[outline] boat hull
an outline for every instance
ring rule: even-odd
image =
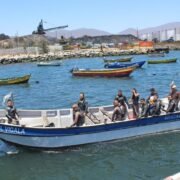
[[[144,65],[146,61],[141,61],[141,62],[127,63],[129,64],[125,63],[127,64],[117,63],[108,63],[103,66],[106,68],[123,68],[133,66],[137,66],[137,68],[140,68]]]
[[[61,66],[61,63],[38,63],[37,66],[43,67],[52,66]]]
[[[29,80],[31,75],[26,75],[26,76],[14,78],[2,79],[0,81],[0,85],[7,85],[18,84],[27,83]]]
[[[128,58],[114,59],[110,60],[108,59],[104,59],[104,62],[107,63],[120,62],[130,62],[132,59],[132,57],[128,57]]]
[[[49,129],[50,128],[44,129],[37,129],[18,127],[12,127],[8,125],[0,125],[0,138],[5,141],[15,144],[23,146],[35,148],[52,149],[60,148],[64,147],[81,145],[85,144],[101,142],[114,140],[118,140],[135,137],[153,134],[158,133],[168,132],[169,131],[180,130],[180,112],[172,114],[160,116],[127,121],[97,125],[98,126],[90,126],[69,128]]]
[[[78,70],[72,71],[72,73],[74,76],[89,77],[127,77],[137,68],[135,67],[128,67],[130,68],[119,69],[113,70],[115,69],[107,70],[108,69],[100,70]]]
[[[174,59],[160,60],[149,60],[147,61],[149,65],[150,64],[161,64],[172,63],[176,63],[177,59],[176,58]]]

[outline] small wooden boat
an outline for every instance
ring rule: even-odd
[[[164,57],[166,55],[163,53],[151,53],[147,55],[149,56],[147,57]]]
[[[59,62],[41,62],[37,63],[37,66],[61,66],[61,63]]]
[[[0,85],[9,85],[16,84],[27,83],[29,80],[31,75],[24,75],[26,76],[12,78],[0,79]]]
[[[128,77],[136,68],[136,66],[130,66],[132,67],[117,69],[74,69],[73,68],[72,73],[74,76],[91,77],[97,76],[100,77]]]
[[[124,58],[116,59],[105,59],[104,57],[104,62],[107,63],[120,62],[130,62],[131,61],[133,57],[122,57]]]
[[[141,68],[145,63],[147,61],[138,61],[140,62],[128,63],[117,63],[119,62],[113,63],[108,63],[103,66],[106,68],[121,68],[133,66],[137,66],[137,68]]]
[[[139,118],[135,119],[132,115],[133,114],[132,109],[128,109],[128,113],[125,120],[121,121],[112,122],[111,119],[114,107],[112,106],[101,106],[97,107],[90,107],[88,110],[92,116],[86,114],[85,119],[83,126],[76,127],[70,127],[73,123],[73,113],[72,109],[41,110],[19,110],[18,113],[20,117],[19,121],[20,125],[7,124],[9,123],[5,115],[5,110],[0,110],[0,139],[6,142],[22,146],[29,148],[46,149],[52,149],[61,148],[80,145],[101,142],[110,141],[119,139],[119,140],[153,134],[159,133],[170,132],[176,130],[180,130],[180,111],[168,114],[162,111],[160,116],[151,116],[144,118]],[[167,107],[167,104],[164,105]]]
[[[178,58],[172,58],[174,59],[169,59],[155,60],[149,60],[147,61],[149,65],[150,64],[158,64],[171,63],[176,63],[177,59]]]

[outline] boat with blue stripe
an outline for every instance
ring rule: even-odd
[[[145,63],[147,61],[138,61],[140,62],[126,63],[117,63],[119,62],[111,63],[107,63],[103,66],[106,68],[123,68],[127,67],[136,66],[137,68],[141,68]]]
[[[153,134],[160,133],[177,130],[180,130],[180,111],[169,114],[167,114],[164,112],[159,116],[152,116],[144,118],[139,118],[135,119],[131,117],[132,112],[132,108],[128,110],[128,115],[126,120],[113,122],[103,113],[105,112],[111,116],[113,111],[113,106],[103,106],[99,107],[93,107],[89,108],[89,112],[94,115],[91,118],[86,115],[84,125],[79,127],[70,127],[73,122],[73,114],[72,109],[50,110],[20,110],[18,111],[20,118],[20,125],[8,124],[5,115],[5,111],[3,110],[0,111],[0,137],[3,141],[26,147],[32,148],[49,149],[54,149],[72,146],[109,141],[120,139],[123,139]],[[94,116],[99,120],[95,122]]]

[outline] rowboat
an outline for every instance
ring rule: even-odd
[[[166,55],[163,53],[151,53],[147,55],[149,56],[147,57],[164,57]]]
[[[94,116],[85,116],[85,123],[81,126],[70,127],[73,122],[73,114],[72,109],[43,110],[19,110],[18,113],[20,117],[19,121],[20,125],[8,124],[6,119],[4,110],[0,110],[0,139],[6,142],[12,143],[18,145],[31,148],[48,149],[53,149],[72,146],[101,142],[114,140],[118,140],[141,136],[172,131],[176,130],[180,130],[180,111],[173,113],[169,114],[163,113],[159,116],[151,116],[144,118],[138,118],[136,119],[132,117],[132,109],[129,109],[127,117],[124,121],[120,121],[112,122],[110,118],[111,118],[113,110],[113,106],[101,106],[99,107],[93,107],[89,108],[89,112]],[[96,122],[94,117],[97,118]]]
[[[137,68],[141,68],[145,63],[147,61],[139,61],[141,62],[127,63],[116,63],[118,62],[114,63],[108,63],[103,66],[106,68],[121,68],[133,66],[137,66]]]
[[[0,85],[9,85],[16,84],[27,83],[29,80],[31,75],[24,75],[26,76],[12,78],[0,79]]]
[[[149,60],[147,61],[149,65],[150,64],[158,64],[171,63],[176,63],[177,59],[178,58],[172,58],[174,59],[169,59],[155,60]]]
[[[59,62],[41,62],[37,63],[37,66],[60,66],[62,64]]]
[[[133,57],[123,57],[125,58],[115,59],[105,59],[104,57],[104,62],[107,63],[120,62],[130,62],[131,61]]]
[[[77,69],[77,68],[72,70],[72,74],[75,76],[93,77],[95,76],[104,77],[128,77],[136,68],[136,66],[132,66],[130,67],[118,69]]]

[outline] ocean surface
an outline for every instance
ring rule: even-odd
[[[180,171],[180,132],[175,132],[168,134],[162,134],[142,137],[124,141],[120,141],[101,143],[70,148],[57,151],[37,151],[13,146],[0,141],[0,180],[40,180],[38,179],[48,180],[65,179],[63,180],[100,179],[144,180],[149,179],[157,180]],[[2,102],[3,96],[11,92],[14,94],[16,109],[41,109],[68,108],[79,99],[79,92],[84,92],[90,106],[107,105],[111,104],[118,90],[121,89],[128,98],[131,96],[131,89],[135,87],[142,97],[146,98],[149,94],[149,89],[153,87],[158,91],[160,97],[165,97],[169,91],[169,85],[173,80],[180,89],[180,51],[172,51],[164,58],[169,58],[178,57],[178,63],[150,65],[145,64],[143,68],[136,70],[129,78],[83,78],[73,77],[69,71],[74,67],[85,68],[103,68],[104,64],[102,58],[85,58],[64,60],[62,66],[58,67],[38,67],[35,63],[4,65],[0,65],[0,78],[19,76],[27,74],[31,74],[31,78],[28,84],[5,86],[0,86],[0,102]],[[138,55],[133,57],[133,61],[139,61],[151,59],[144,55]],[[0,103],[0,108],[4,107]]]

